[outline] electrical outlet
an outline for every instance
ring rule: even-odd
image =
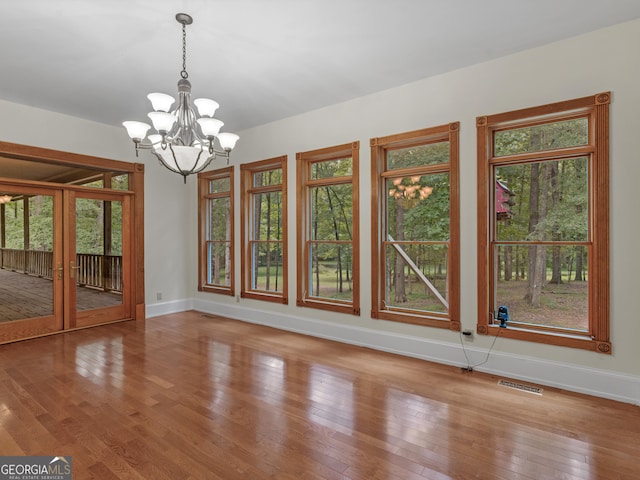
[[[156,299],[158,300],[162,300],[162,292],[157,292],[156,295]]]

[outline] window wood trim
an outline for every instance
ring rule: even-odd
[[[241,297],[284,304],[288,304],[288,231],[287,172],[287,163],[288,157],[286,155],[240,165],[241,179],[241,272],[242,278]],[[283,278],[282,293],[259,291],[250,289],[251,281],[251,257],[249,233],[249,222],[251,218],[250,210],[251,206],[250,198],[251,194],[260,193],[277,192],[281,192],[282,206],[282,260]],[[262,171],[274,170],[278,168],[282,169],[282,185],[257,187],[253,186],[253,175]]]
[[[609,108],[611,92],[603,92],[596,95],[477,118],[477,167],[478,269],[477,273],[478,291],[478,310],[477,333],[588,350],[611,354],[610,331],[609,215],[610,208],[609,189]],[[589,335],[554,334],[542,329],[538,331],[508,327],[501,328],[493,324],[490,311],[492,290],[490,261],[491,235],[492,167],[497,164],[523,162],[535,159],[566,158],[580,153],[590,157],[589,174],[590,245],[589,250]],[[545,120],[561,120],[580,116],[589,118],[589,143],[583,147],[576,147],[497,157],[493,156],[493,132],[541,123]]]
[[[371,318],[380,319],[460,331],[460,259],[459,252],[460,244],[459,153],[459,122],[454,122],[449,124],[370,139],[371,155],[371,201],[372,223],[371,228],[372,248],[372,305]],[[424,313],[407,312],[401,308],[388,309],[383,305],[384,296],[381,290],[384,286],[379,275],[386,270],[385,259],[382,249],[385,242],[381,228],[384,223],[382,216],[385,210],[380,207],[381,200],[387,196],[382,192],[384,179],[414,174],[418,171],[427,174],[448,173],[450,184],[450,230],[448,264],[450,271],[448,290],[449,294],[449,312],[444,315],[436,312]],[[407,147],[445,142],[449,142],[449,162],[410,168],[386,170],[385,161],[385,152]]]
[[[355,142],[303,152],[297,152],[296,157],[296,197],[297,201],[296,212],[297,233],[296,237],[297,255],[297,296],[296,305],[300,307],[307,307],[355,315],[360,315],[360,276],[359,195],[359,140]],[[308,250],[307,245],[310,240],[307,237],[310,206],[306,194],[307,188],[319,186],[326,184],[352,184],[353,219],[352,228],[352,249],[353,253],[352,264],[352,301],[347,301],[310,297],[307,292],[307,284],[306,280],[308,260]],[[341,177],[326,179],[311,180],[310,169],[314,163],[340,159],[352,158],[352,177]]]
[[[198,205],[199,217],[198,242],[198,290],[200,291],[232,296],[235,296],[235,271],[234,226],[235,222],[234,207],[234,167],[230,166],[225,168],[198,173],[198,195],[199,201]],[[214,198],[221,198],[224,197],[229,197],[229,205],[231,217],[230,222],[230,255],[231,261],[230,284],[228,287],[207,284],[207,264],[208,260],[207,249],[207,235],[206,231],[207,221],[207,200]],[[230,189],[228,195],[225,191],[223,194],[209,194],[209,181],[222,178],[229,178]]]

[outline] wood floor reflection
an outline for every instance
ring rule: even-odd
[[[630,480],[640,478],[640,409],[636,406],[545,388],[542,397],[498,386],[495,377],[327,341],[189,311],[138,322],[126,322],[0,346],[0,455],[72,455],[75,480],[143,479],[359,479],[608,479]]]

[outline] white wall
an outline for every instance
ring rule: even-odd
[[[640,268],[640,259],[636,246],[640,231],[635,185],[640,177],[640,164],[636,140],[640,129],[640,91],[637,80],[640,76],[640,56],[631,53],[634,45],[640,44],[640,21],[633,21],[585,35],[470,67],[244,131],[233,155],[235,165],[285,154],[289,155],[289,258],[295,259],[295,153],[360,140],[361,216],[361,316],[357,317],[295,307],[295,262],[290,262],[289,278],[290,300],[288,306],[195,292],[193,305],[200,310],[223,313],[246,320],[459,365],[465,364],[458,333],[449,331],[370,319],[371,301],[369,279],[371,274],[369,182],[370,178],[369,138],[438,125],[454,121],[461,121],[461,202],[462,328],[476,330],[476,141],[475,118],[479,116],[612,91],[611,118],[611,337],[614,354],[606,355],[580,350],[499,338],[489,361],[483,368],[493,372],[640,404],[640,314],[639,295],[635,288]],[[483,360],[493,338],[475,337],[471,354],[473,363]],[[236,267],[241,263],[236,249]],[[190,231],[195,243],[195,228]]]

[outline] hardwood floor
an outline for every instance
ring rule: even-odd
[[[0,346],[0,455],[72,455],[75,480],[142,479],[361,479],[585,479],[630,480],[640,478],[640,407],[546,388],[541,396],[498,386],[496,377],[304,336],[194,312],[187,312],[136,322],[126,322]]]

